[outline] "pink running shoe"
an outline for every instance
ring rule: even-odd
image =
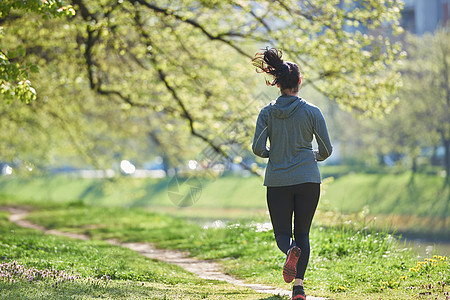
[[[306,300],[306,295],[304,291],[303,287],[297,286],[299,287],[295,286],[294,285],[291,300]]]
[[[300,259],[301,251],[299,247],[293,246],[288,252],[286,261],[283,268],[283,277],[285,282],[288,283],[292,282],[295,278],[297,270],[296,267],[299,257]]]

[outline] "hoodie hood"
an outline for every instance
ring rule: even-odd
[[[279,97],[278,97],[276,101],[272,102],[272,105],[271,105],[274,116],[280,119],[284,119],[288,118],[296,112],[298,108],[302,106],[307,102],[301,98],[297,96],[290,96],[284,95]]]

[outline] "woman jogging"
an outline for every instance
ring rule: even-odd
[[[319,200],[321,180],[317,162],[325,160],[333,152],[324,118],[319,108],[299,97],[298,93],[302,77],[298,66],[294,63],[282,60],[282,51],[272,48],[266,48],[263,52],[257,53],[252,61],[253,65],[257,67],[257,72],[263,72],[273,76],[273,81],[265,81],[268,85],[280,87],[281,95],[261,110],[258,117],[252,148],[256,155],[265,158],[269,158],[265,174],[264,184],[267,188],[267,202],[276,241],[279,249],[287,255],[286,261],[283,268],[283,277],[288,284],[294,280],[292,299],[307,299],[303,287],[303,281],[310,254],[309,233],[312,220]],[[313,135],[318,143],[318,150],[312,150]],[[294,214],[294,241],[292,237],[292,218]],[[266,144],[268,138],[270,146]]]

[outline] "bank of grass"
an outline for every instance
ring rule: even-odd
[[[29,216],[30,220],[49,228],[86,234],[97,240],[115,238],[124,242],[136,241],[153,243],[163,248],[188,250],[194,256],[204,259],[220,260],[224,267],[225,272],[250,281],[275,285],[288,289],[291,287],[282,280],[281,271],[284,259],[275,245],[272,231],[266,231],[253,222],[232,222],[223,227],[203,228],[199,225],[182,218],[177,218],[139,208],[128,209],[73,206],[71,207],[54,207],[49,210],[36,210]],[[447,258],[437,255],[418,261],[410,250],[387,232],[377,232],[355,227],[338,226],[329,228],[321,227],[313,227],[311,234],[311,241],[313,250],[305,284],[306,289],[313,295],[329,297],[331,299],[425,299],[432,298],[445,299],[450,283],[450,276]]]
[[[118,206],[132,207],[153,206],[162,206],[171,207],[175,206],[167,192],[177,190],[181,193],[189,193],[189,186],[184,184],[183,178],[180,178],[179,185],[171,178],[163,179],[141,178],[124,177],[112,179],[92,179],[80,178],[63,175],[49,176],[23,178],[17,177],[0,177],[0,194],[9,196],[29,202],[55,202],[59,203],[78,202],[89,205]],[[200,207],[229,208],[237,207],[244,208],[265,208],[265,191],[262,185],[262,179],[254,176],[248,177],[225,176],[214,180],[199,179],[201,192],[195,206]]]
[[[247,178],[226,176],[213,180],[200,180],[200,193],[194,206],[180,209],[170,200],[169,191],[178,191],[182,195],[190,194],[190,187],[181,181],[177,183],[172,179],[139,179],[128,177],[113,180],[76,178],[62,175],[56,176],[23,178],[11,177],[0,177],[0,194],[12,197],[31,204],[46,205],[69,203],[77,203],[81,205],[128,207],[149,207],[175,215],[200,219],[246,219],[263,218],[266,210],[265,191],[261,179],[253,176]],[[319,211],[331,211],[342,215],[355,214],[364,210],[368,219],[376,219],[375,225],[380,229],[388,225],[411,237],[431,237],[443,239],[450,235],[450,185],[444,186],[444,177],[434,174],[419,173],[413,176],[410,172],[398,173],[382,170],[373,170],[362,169],[357,173],[352,173],[350,166],[323,166],[322,171],[324,182]],[[338,223],[348,219],[345,215]],[[325,218],[324,223],[330,221]]]
[[[374,174],[356,173],[345,175],[330,181],[327,185],[325,198],[329,200],[332,207],[348,213],[361,211],[365,207],[369,207],[371,212],[375,214],[384,214],[389,213],[394,214],[424,216],[442,217],[446,217],[450,216],[450,186],[445,186],[445,178],[437,175],[432,175],[420,173],[413,176],[410,172],[395,174],[382,174],[378,173]]]
[[[336,166],[322,167],[322,174],[326,181],[325,192],[322,196],[322,200],[328,200],[330,208],[345,213],[359,212],[368,206],[372,214],[389,214],[440,217],[450,217],[450,186],[444,184],[445,178],[435,174],[419,173],[413,176],[410,172],[398,173],[390,173],[385,171],[367,173],[363,172],[352,173],[348,169]],[[123,177],[119,179],[86,179],[60,175],[52,176],[22,178],[16,177],[0,177],[0,194],[10,196],[30,202],[54,202],[58,203],[79,202],[86,205],[94,205],[132,207],[175,207],[168,192],[178,191],[182,194],[188,193],[190,187],[184,185],[182,180],[177,183],[170,178],[166,179],[159,179]],[[265,195],[265,189],[262,184],[262,179],[254,176],[245,178],[234,176],[225,176],[214,180],[199,180],[200,193],[195,206],[199,208],[266,208]]]
[[[7,212],[0,211],[0,299],[96,299],[100,298],[115,299],[272,299],[282,299],[278,297],[259,294],[250,289],[241,288],[217,281],[203,280],[179,267],[143,257],[128,249],[111,245],[101,241],[81,241],[60,237],[46,235],[36,230],[21,228],[7,221]]]
[[[419,173],[414,175],[409,172],[404,173],[355,173],[333,178],[326,179],[325,190],[321,198],[322,210],[338,212],[342,214],[357,214],[363,210],[368,220],[374,220],[374,224],[379,228],[389,226],[410,237],[439,239],[448,241],[450,234],[450,185],[445,183],[445,178],[439,175]]]

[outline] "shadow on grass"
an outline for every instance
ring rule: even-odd
[[[99,181],[95,181],[91,184],[80,194],[78,202],[84,203],[87,198],[89,197],[95,199],[100,199],[101,196],[103,196],[103,192],[102,183]]]
[[[150,184],[145,187],[145,194],[141,197],[135,201],[130,204],[130,207],[139,207],[146,206],[150,204],[151,204],[153,198],[155,198],[161,194],[162,193],[167,193],[169,179],[159,180],[156,184]]]
[[[215,299],[241,299],[244,294],[248,299],[269,300],[284,300],[288,297],[274,296],[259,298],[256,292],[249,290],[235,290],[234,287],[226,285],[217,285],[213,286],[209,284],[202,285],[182,284],[173,285],[161,283],[156,283],[129,281],[104,281],[85,278],[81,281],[67,282],[63,282],[56,286],[50,282],[39,282],[39,284],[26,282],[0,282],[1,299],[38,299],[61,299],[82,298],[86,297],[120,299],[128,298],[137,299],[181,299],[195,299],[200,298],[208,299],[209,296],[214,296]]]

